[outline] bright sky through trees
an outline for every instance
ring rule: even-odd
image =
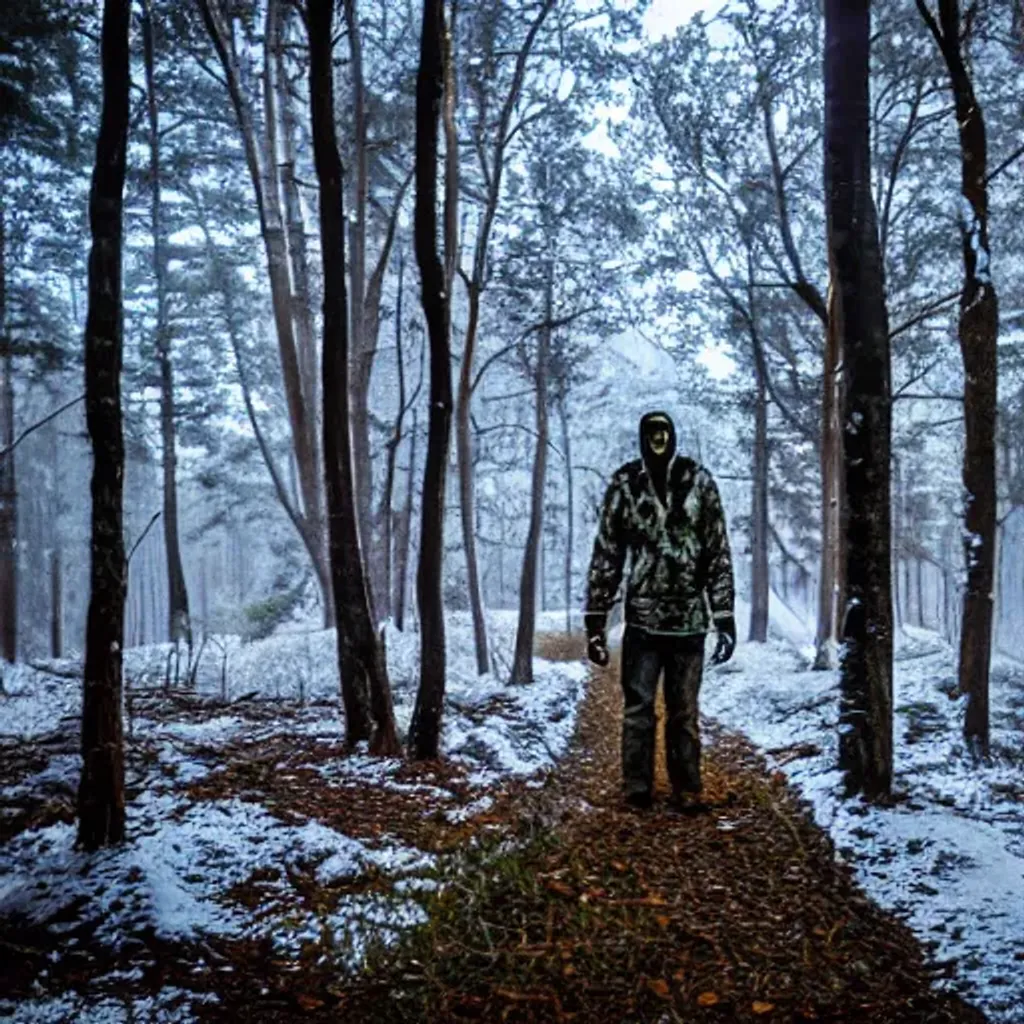
[[[686,22],[695,13],[701,10],[716,9],[721,6],[721,0],[654,0],[645,18],[645,24],[648,34],[655,39],[671,33],[680,25]]]

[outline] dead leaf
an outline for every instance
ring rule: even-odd
[[[557,880],[549,880],[545,882],[545,887],[549,890],[568,897],[573,897],[576,895],[574,889],[565,883]]]
[[[614,860],[610,862],[610,866],[616,871],[620,873],[626,873],[628,870],[628,866],[624,863],[620,861]]]
[[[669,985],[664,979],[647,979],[647,987],[655,994],[661,998],[666,999],[671,998]]]
[[[685,981],[686,973],[684,969],[681,968],[676,970],[673,974],[673,980],[677,982],[681,982]]]
[[[759,1015],[771,1012],[775,1008],[773,1003],[760,1001],[755,1000],[752,1004],[752,1012]]]
[[[713,991],[705,991],[698,996],[697,1003],[701,1006],[708,1007],[716,1005],[720,1001],[718,995]]]
[[[670,924],[671,920],[668,916],[664,915],[657,915],[655,919],[658,925],[663,928],[667,928]]]
[[[297,1002],[302,1009],[309,1011],[315,1010],[321,1008],[324,1004],[323,1000],[313,996],[301,992],[297,997]]]

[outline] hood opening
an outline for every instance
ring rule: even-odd
[[[654,411],[645,414],[640,420],[639,431],[640,448],[643,460],[649,471],[655,472],[659,471],[663,472],[676,451],[677,443],[675,425],[668,413],[661,411]],[[668,441],[666,449],[660,454],[654,452],[650,446],[649,435],[655,426],[662,426],[668,431]]]

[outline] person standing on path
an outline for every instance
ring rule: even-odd
[[[665,720],[664,739],[674,807],[701,809],[700,738],[698,720],[698,696],[702,678],[705,637],[712,623],[719,634],[712,664],[728,662],[735,648],[734,581],[726,525],[718,489],[710,473],[692,459],[676,454],[676,430],[669,414],[651,411],[640,420],[641,457],[622,466],[613,475],[604,500],[590,564],[584,617],[590,660],[600,666],[608,665],[607,615],[616,601],[628,553],[630,566],[625,598],[625,629],[622,646],[621,677],[625,703],[622,742],[622,763],[625,799],[632,807],[647,808],[652,804],[655,742],[655,697],[660,676],[664,673]]]

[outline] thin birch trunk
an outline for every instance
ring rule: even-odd
[[[511,677],[512,684],[528,684],[533,682],[533,652],[536,628],[538,572],[538,562],[543,543],[544,507],[549,431],[548,400],[548,366],[553,314],[554,259],[550,257],[545,285],[545,324],[538,333],[535,379],[536,396],[535,423],[537,436],[532,474],[530,516],[520,584],[519,611]]]
[[[160,419],[163,510],[162,520],[167,567],[168,597],[168,639],[175,642],[183,638],[191,648],[192,629],[188,595],[180,549],[176,473],[177,468],[174,383],[171,356],[171,332],[167,304],[167,259],[161,195],[162,186],[158,103],[156,93],[154,32],[150,0],[141,0],[141,23],[147,103],[151,229],[153,238],[152,262],[156,297],[156,314],[155,344],[160,382]]]

